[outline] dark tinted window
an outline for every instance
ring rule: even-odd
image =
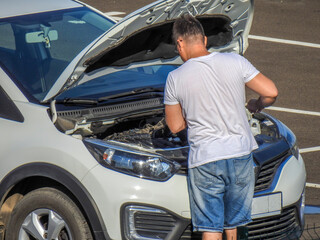
[[[160,87],[165,85],[166,79],[169,72],[177,68],[177,66],[173,65],[154,65],[152,66],[138,67],[125,70],[119,71],[105,75],[95,79],[93,79],[69,90],[61,94],[58,99],[70,98],[83,97],[88,97],[92,98],[105,96],[113,94],[116,92],[127,91],[134,89],[148,87]]]
[[[23,116],[22,115],[19,110],[14,103],[9,97],[0,85],[0,118],[3,118],[20,122],[23,122],[24,120]]]
[[[5,67],[36,99],[42,100],[64,70],[77,55],[92,42],[111,27],[114,23],[104,17],[99,15],[87,8],[83,7],[73,9],[21,16],[0,20],[0,64],[5,65]]]

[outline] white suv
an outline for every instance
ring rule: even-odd
[[[213,51],[236,52],[242,55],[248,46],[247,41],[253,14],[253,1],[209,0],[160,0],[131,14],[118,23],[85,4],[71,0],[29,0],[26,6],[23,0],[2,0],[0,11],[0,122],[1,137],[0,142],[0,239],[12,240],[43,239],[124,239],[133,240],[172,239],[201,239],[201,235],[192,232],[186,179],[188,146],[185,130],[177,134],[171,134],[164,122],[163,99],[163,89],[167,74],[182,63],[171,39],[171,30],[174,19],[186,11],[194,15],[203,23],[208,40],[208,50]],[[256,181],[252,215],[254,221],[247,226],[249,239],[282,239],[299,236],[303,230],[304,194],[306,175],[304,163],[297,148],[295,136],[286,126],[270,115],[260,113],[247,117],[260,148],[254,152]]]

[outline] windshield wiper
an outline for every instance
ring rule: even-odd
[[[60,99],[56,100],[56,103],[68,104],[73,105],[98,105],[99,102],[98,101],[93,99],[77,98],[63,98],[65,99]]]
[[[100,105],[98,104],[104,101],[115,99],[123,97],[131,97],[129,96],[141,97],[145,98],[146,97],[151,97],[158,96],[163,97],[163,89],[157,88],[138,88],[133,90],[116,94],[109,95],[98,99],[78,98],[71,98],[57,99],[55,103],[69,105],[67,104],[74,105]]]
[[[151,88],[138,88],[130,91],[118,93],[119,94],[114,94],[99,98],[98,101],[99,102],[111,99],[121,98],[122,97],[135,96],[139,95],[140,96],[159,96],[163,96],[163,89],[155,88]]]

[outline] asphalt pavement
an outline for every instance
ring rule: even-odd
[[[275,82],[279,90],[279,96],[273,108],[266,111],[282,121],[295,133],[303,157],[306,165],[308,186],[306,190],[306,204],[320,206],[320,99],[320,4],[320,0],[256,0],[254,18],[249,39],[250,45],[244,56],[249,60],[264,74]],[[108,12],[119,18],[153,1],[147,0],[83,0],[103,12]],[[306,222],[308,229],[312,232],[312,226],[318,226],[316,236],[320,236],[320,215],[306,215]],[[308,237],[308,233],[304,233],[305,239],[320,239],[316,237]],[[255,97],[254,93],[248,91],[247,98]]]
[[[311,205],[320,206],[320,111],[320,87],[319,83],[320,77],[320,0],[255,0],[255,14],[253,23],[250,34],[254,36],[268,37],[272,41],[257,40],[252,37],[249,41],[250,45],[245,55],[257,68],[275,82],[279,90],[279,96],[274,106],[281,109],[281,111],[267,110],[266,111],[282,121],[295,133],[300,148],[306,165],[308,186],[312,185],[317,187],[306,187],[306,204]],[[306,239],[320,239],[320,215],[306,215],[306,229],[303,235]],[[281,42],[273,42],[274,39],[281,39]],[[255,95],[249,92],[248,97]],[[297,41],[293,44],[291,41]]]

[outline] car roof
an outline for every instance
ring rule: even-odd
[[[57,10],[73,8],[84,6],[79,3],[72,0],[27,0],[29,1],[21,0],[1,0],[0,17],[0,19],[3,18],[11,17],[30,14],[42,12],[54,11]]]

